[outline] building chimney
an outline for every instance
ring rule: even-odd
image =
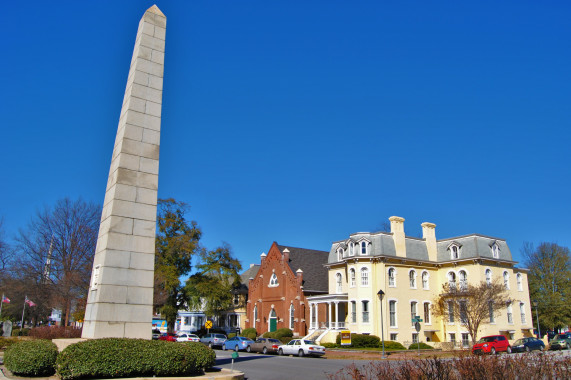
[[[261,256],[260,254],[261,260],[260,258],[261,264],[263,264],[267,255],[266,256],[265,252],[262,252]]]
[[[406,257],[406,247],[404,227],[404,223],[405,219],[401,217],[395,216],[391,216],[389,219],[391,227],[391,232],[393,235],[393,240],[395,245],[396,255],[402,257]]]
[[[436,224],[425,222],[420,225],[422,226],[423,238],[425,239],[428,255],[430,261],[437,261],[437,246],[435,234],[435,230]]]
[[[290,250],[289,252],[288,248],[285,248],[283,251],[283,259],[285,263],[288,263],[289,261],[289,256]]]
[[[296,277],[299,285],[301,285],[303,281],[303,271],[299,268],[296,272]]]

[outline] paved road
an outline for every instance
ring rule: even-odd
[[[327,374],[333,374],[354,362],[357,366],[362,366],[369,362],[368,360],[339,360],[305,357],[301,358],[288,356],[266,355],[251,353],[239,352],[239,358],[235,360],[233,368],[244,373],[247,380],[288,380],[292,379],[299,380],[328,379]],[[217,358],[215,366],[228,369],[232,368],[231,359],[232,351],[215,350]],[[558,355],[571,356],[571,350],[564,350],[566,351],[546,352],[551,355]],[[511,355],[508,357],[517,357],[524,354],[521,353]],[[398,365],[399,361],[391,361],[391,365]]]
[[[244,372],[245,379],[252,380],[286,380],[293,379],[300,380],[327,379],[326,373],[332,374],[354,362],[353,360],[335,360],[319,358],[303,357],[304,358],[286,356],[268,355],[240,352],[239,358],[234,361],[234,369]],[[232,351],[224,351],[216,350],[216,367],[231,369],[231,357]]]

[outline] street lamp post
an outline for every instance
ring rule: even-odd
[[[376,294],[379,296],[380,302],[381,325],[381,331],[382,351],[382,358],[385,359],[387,358],[385,354],[384,336],[383,317],[382,301],[385,293],[381,290]]]
[[[536,313],[537,331],[537,338],[540,339],[541,339],[540,329],[539,324],[538,313],[537,309],[538,305],[538,301],[537,300],[533,300],[535,301],[532,301],[533,305],[535,308]]]

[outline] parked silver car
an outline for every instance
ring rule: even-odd
[[[300,357],[311,355],[312,356],[321,356],[325,354],[325,347],[315,344],[315,342],[310,340],[295,339],[284,345],[280,345],[278,348],[278,355],[297,355]]]
[[[253,352],[260,352],[264,354],[274,353],[278,353],[278,347],[283,343],[277,339],[260,337],[256,339],[254,343],[250,345],[250,350]]]
[[[222,348],[224,344],[227,339],[226,335],[222,334],[214,333],[209,333],[200,338],[200,342],[201,342],[207,345],[211,348],[216,347],[220,347]]]

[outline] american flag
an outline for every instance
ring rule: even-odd
[[[36,304],[30,300],[29,300],[27,296],[25,298],[25,303],[29,305],[31,307],[37,306],[36,305]]]
[[[4,295],[3,293],[1,302],[4,303],[10,303],[10,299],[4,296]]]

